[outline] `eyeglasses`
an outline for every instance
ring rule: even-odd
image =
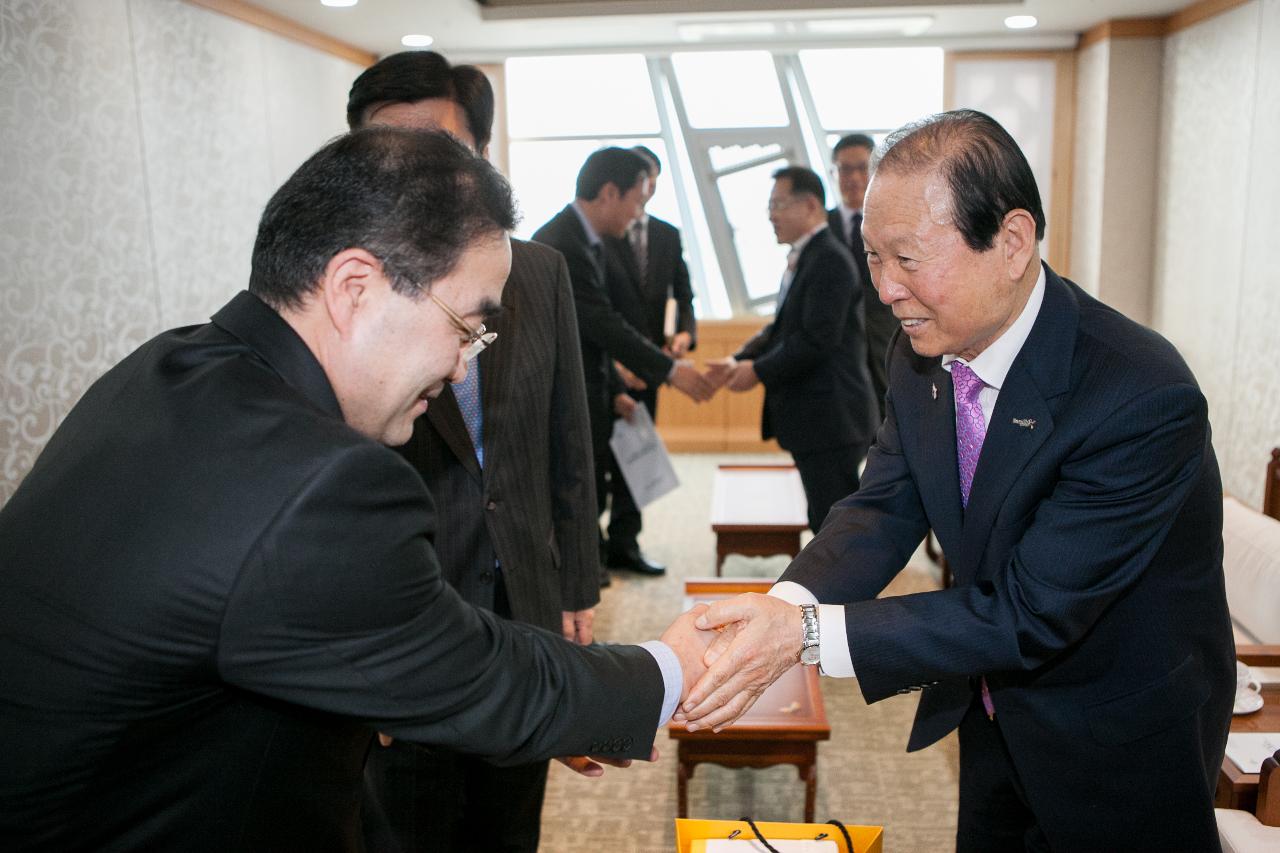
[[[777,200],[770,200],[767,204],[767,211],[770,213],[781,211],[790,207],[799,200],[792,196]]]
[[[845,177],[857,174],[866,175],[870,172],[868,164],[853,165],[845,164],[838,164],[831,169],[832,173],[839,177]]]
[[[480,324],[477,329],[471,329],[456,312],[433,293],[428,293],[429,297],[447,316],[456,329],[463,335],[468,344],[462,354],[463,360],[468,362],[474,359],[497,339],[497,332],[488,332],[484,324]]]

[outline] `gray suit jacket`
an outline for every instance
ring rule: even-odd
[[[493,610],[495,557],[500,563],[513,618],[559,632],[561,611],[587,609],[599,601],[598,559],[591,440],[573,295],[565,262],[559,253],[540,244],[512,240],[512,269],[502,296],[503,313],[489,326],[500,334],[497,342],[479,356],[485,465],[481,468],[452,389],[448,387],[417,422],[412,439],[400,449],[423,478],[436,501],[440,529],[449,532],[435,543],[446,580],[470,603]]]

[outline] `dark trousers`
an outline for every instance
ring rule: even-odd
[[[858,468],[867,453],[867,445],[854,444],[836,448],[802,453],[791,452],[793,459],[802,481],[808,506],[809,528],[816,533],[834,503],[857,491],[859,484]]]
[[[980,700],[976,696],[959,728],[960,753],[959,806],[956,853],[996,853],[1049,850],[1047,842],[1026,802],[1024,790],[996,721],[988,718]]]
[[[1044,853],[1098,853],[1102,851],[1202,853],[1220,850],[1212,805],[1212,784],[1200,767],[1199,721],[1194,713],[1163,731],[1098,751],[1098,745],[1087,740],[1052,740],[1038,745],[1034,755],[1015,763],[1002,729],[999,698],[994,720],[987,717],[976,695],[959,727],[960,769],[956,853]],[[1019,772],[1020,763],[1033,769]]]
[[[365,769],[366,800],[363,815],[364,838],[368,853],[473,853],[478,850],[512,853],[537,853],[541,815],[549,762],[506,768],[495,767],[471,756],[427,749],[397,742],[386,748],[373,744]]]
[[[497,767],[472,756],[397,742],[385,748],[375,742],[366,761],[362,829],[368,853],[470,853],[481,850],[503,853],[536,853],[539,844],[541,815],[549,763],[545,761],[514,767]],[[509,619],[511,612],[504,585],[500,581],[495,588],[495,613]]]
[[[608,527],[608,555],[620,558],[639,554],[637,538],[642,529],[642,516],[617,464],[616,459],[610,451],[609,456],[609,479],[606,492],[600,492],[601,499],[605,493],[609,496],[610,521]],[[647,408],[651,417],[656,421],[656,390],[630,391],[632,397]],[[602,505],[604,500],[598,499]]]

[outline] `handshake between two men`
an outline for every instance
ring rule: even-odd
[[[798,661],[803,642],[803,622],[800,608],[777,597],[748,593],[707,605],[701,603],[678,617],[660,637],[681,661],[683,680],[680,698],[673,720],[683,723],[689,731],[708,729],[718,733],[741,717],[770,685]],[[595,777],[604,773],[600,762],[620,767],[630,766],[630,761],[595,757],[578,756],[559,759],[564,764],[582,775]],[[657,759],[656,748],[648,760]]]
[[[722,387],[734,392],[747,392],[761,382],[750,359],[739,360],[731,356],[708,361],[704,370],[699,370],[690,360],[683,358],[688,349],[678,350],[673,347],[665,347],[666,351],[677,359],[667,380],[670,385],[698,403],[709,401]],[[627,390],[639,392],[649,389],[647,383],[615,360],[614,367]],[[614,411],[617,416],[629,419],[637,406],[635,399],[627,393],[619,393],[614,396]]]

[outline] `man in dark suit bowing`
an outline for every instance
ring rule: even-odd
[[[561,755],[647,756],[665,705],[698,670],[701,644],[683,617],[660,643],[639,647],[583,647],[469,606],[443,580],[431,542],[437,536],[432,501],[419,475],[386,445],[401,445],[446,384],[464,379],[467,360],[496,340],[483,324],[497,309],[511,264],[507,233],[515,221],[510,189],[491,166],[445,135],[378,127],[336,138],[305,162],[268,203],[258,230],[249,284],[205,325],[169,331],[146,343],[97,381],[70,412],[0,516],[0,834],[6,850],[358,851],[362,766],[374,733],[474,752],[510,764]]]
[[[693,293],[679,230],[667,222],[649,214],[645,208],[655,192],[662,167],[656,154],[645,146],[631,148],[648,163],[649,184],[643,198],[641,215],[634,221],[623,238],[605,236],[606,280],[612,303],[625,320],[674,358],[682,358],[696,347],[696,320],[693,308]],[[608,481],[609,511],[607,565],[626,568],[639,563],[652,563],[642,553],[636,540],[643,527],[640,512],[614,458]],[[628,396],[648,409],[650,415],[657,420],[657,388],[650,386],[615,361],[615,365]]]
[[[841,137],[833,148],[833,170],[840,196],[839,204],[828,212],[828,225],[850,251],[859,274],[860,284],[864,292],[864,308],[868,367],[870,372],[879,420],[884,417],[884,397],[887,386],[886,361],[889,343],[898,325],[889,306],[879,300],[869,269],[861,234],[864,198],[869,178],[869,166],[875,143],[869,135],[855,133]]]
[[[603,513],[607,485],[604,481],[613,460],[609,444],[615,414],[622,415],[619,385],[611,363],[615,360],[653,389],[665,382],[696,401],[706,401],[715,391],[710,382],[687,361],[668,354],[622,316],[612,302],[605,279],[604,236],[621,238],[640,214],[648,183],[648,163],[636,152],[611,146],[594,152],[585,161],[577,177],[574,200],[534,233],[533,239],[559,250],[565,256],[573,288],[593,442],[598,513]],[[639,561],[621,567],[647,574],[663,574],[663,567]],[[608,555],[601,533],[602,559]]]
[[[764,383],[763,438],[774,437],[793,457],[805,490],[810,528],[817,533],[831,505],[859,488],[858,468],[874,435],[876,420],[866,359],[863,307],[865,297],[849,254],[827,226],[823,186],[818,176],[808,168],[794,166],[777,170],[767,209],[778,241],[792,246],[780,287],[774,320],[746,342],[735,356],[709,364],[711,377],[737,393]]]
[[[824,528],[788,568],[769,596],[743,597],[711,609],[702,627],[737,621],[732,652],[713,647],[708,657],[720,660],[684,703],[695,728],[725,726],[797,658],[835,676],[855,676],[867,701],[922,690],[908,749],[924,748],[958,727],[960,747],[958,851],[1218,850],[1213,798],[1234,700],[1233,644],[1222,575],[1221,486],[1203,395],[1179,354],[1166,340],[1110,309],[1040,262],[1038,245],[1046,225],[1032,171],[1012,137],[985,114],[964,110],[931,117],[890,134],[873,169],[862,229],[878,290],[902,323],[891,352],[887,411],[857,493],[834,507]],[[875,599],[931,528],[953,566],[954,587],[910,596]]]
[[[592,517],[595,504],[590,437],[572,293],[563,259],[556,251],[538,244],[512,239],[512,268],[502,293],[502,313],[489,324],[503,342],[473,359],[464,381],[444,389],[399,450],[423,477],[436,502],[438,526],[447,533],[434,543],[445,579],[470,603],[499,615],[554,631],[584,645],[592,642],[593,608],[599,600],[597,536]],[[493,851],[537,851],[548,762],[501,768],[472,755],[396,742],[371,752],[366,766],[367,794],[378,802],[366,806],[365,832],[372,850],[380,846],[378,832],[390,832],[402,853],[474,849],[475,826],[486,825],[486,843]],[[347,118],[353,128],[376,125],[445,130],[481,156],[487,153],[494,113],[493,88],[482,71],[471,65],[454,66],[434,51],[408,51],[383,58],[352,83]]]

